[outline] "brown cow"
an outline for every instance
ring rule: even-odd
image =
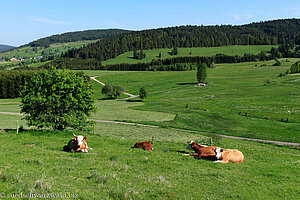
[[[92,148],[88,147],[86,140],[88,138],[85,136],[81,136],[83,135],[76,136],[73,132],[74,137],[73,139],[78,141],[78,146],[80,147],[75,150],[76,152],[80,152],[87,153],[89,149],[90,150],[94,150]]]
[[[212,160],[216,160],[216,154],[214,150],[216,148],[215,146],[211,146],[201,145],[198,144],[193,141],[191,141],[191,142],[187,147],[186,149],[192,149],[196,152],[194,153],[186,154],[184,155],[189,155],[193,156],[197,159],[201,159],[202,158]]]
[[[133,148],[142,148],[142,149],[150,151],[153,150],[152,145],[150,142],[146,141],[144,142],[137,142],[134,146]]]
[[[220,147],[216,147],[218,148],[215,148],[216,157],[218,160],[214,162],[226,163],[228,162],[235,163],[239,163],[243,161],[244,159],[244,155],[239,150],[235,149],[231,150],[232,149],[221,149]]]

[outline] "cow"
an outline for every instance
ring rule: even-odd
[[[216,147],[214,150],[216,154],[216,157],[218,160],[214,162],[221,163],[225,163],[229,162],[234,163],[239,163],[243,161],[244,159],[244,155],[239,150],[235,149],[231,150],[232,149],[223,149],[219,147]]]
[[[139,148],[149,151],[153,150],[152,145],[150,142],[146,141],[144,142],[137,142],[134,146],[133,148]]]
[[[196,152],[195,153],[185,154],[186,155],[194,156],[197,159],[201,159],[216,160],[216,154],[214,150],[216,148],[215,146],[211,146],[201,145],[198,144],[193,141],[191,141],[191,142],[187,147],[186,149],[192,149]]]
[[[78,136],[73,133],[74,138],[70,140],[68,144],[64,146],[63,150],[69,152],[80,152],[87,153],[89,149],[90,150],[94,150],[92,148],[88,147],[86,140],[87,139],[86,136],[78,135],[80,136]]]
[[[76,151],[79,147],[78,142],[78,140],[77,140],[73,138],[74,139],[71,139],[68,143],[68,144],[63,147],[63,150],[68,152],[72,152],[72,153]]]

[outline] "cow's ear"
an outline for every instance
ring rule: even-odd
[[[82,138],[85,140],[88,138],[86,137]]]

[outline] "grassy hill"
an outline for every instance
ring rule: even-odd
[[[297,103],[298,96],[297,92],[300,88],[299,76],[291,75],[280,77],[277,76],[289,69],[292,63],[296,62],[299,59],[289,59],[290,62],[285,62],[285,59],[281,59],[283,65],[278,67],[272,66],[275,61],[232,64],[218,64],[216,68],[208,69],[207,87],[195,87],[196,81],[196,71],[176,72],[141,72],[119,73],[115,72],[103,74],[101,71],[86,71],[87,74],[101,76],[97,78],[105,83],[119,84],[125,87],[127,92],[134,94],[138,94],[140,87],[144,86],[150,95],[145,101],[145,105],[133,108],[144,110],[165,112],[175,114],[175,120],[161,123],[165,126],[177,127],[230,135],[283,141],[300,142],[299,134],[298,136],[300,119]],[[288,123],[280,121],[281,119],[286,120],[288,117]],[[292,113],[287,113],[288,109]]]
[[[15,58],[24,57],[30,57],[45,56],[54,55],[59,56],[61,53],[73,48],[78,48],[93,42],[98,41],[96,40],[91,40],[87,41],[68,42],[64,43],[54,43],[50,45],[51,46],[46,48],[44,47],[33,47],[27,46],[15,49],[11,51],[8,51],[0,53],[0,58],[7,58],[7,59],[15,57]]]
[[[0,133],[0,139],[7,142],[5,151],[1,151],[0,170],[0,187],[5,195],[14,194],[57,194],[66,195],[64,199],[75,199],[75,197],[82,199],[196,199],[261,199],[295,199],[299,196],[297,182],[299,178],[299,162],[298,160],[300,150],[252,142],[224,139],[216,145],[226,148],[238,148],[245,156],[244,162],[237,164],[219,164],[204,160],[196,160],[177,151],[186,151],[187,141],[197,139],[203,142],[208,138],[202,136],[190,134],[183,131],[172,131],[161,128],[138,127],[125,125],[97,123],[95,127],[95,135],[88,135],[88,145],[96,150],[85,153],[67,153],[62,151],[62,147],[72,138],[72,132],[58,132],[48,131],[22,132],[17,136],[14,131]],[[131,148],[135,142],[149,140],[154,134],[154,150],[150,152]],[[10,196],[6,196],[8,200]]]
[[[161,59],[189,56],[214,56],[217,54],[224,54],[232,56],[239,55],[237,56],[242,56],[246,53],[257,55],[262,51],[266,51],[264,52],[270,51],[272,47],[278,47],[275,45],[242,45],[238,46],[236,45],[234,46],[211,47],[205,47],[183,48],[178,48],[178,55],[170,55],[172,49],[164,49],[146,50],[142,51],[146,54],[146,58],[141,60],[133,59],[133,51],[127,52],[116,57],[102,62],[103,65],[111,65],[121,63],[136,63],[151,62],[153,59],[156,60],[158,59],[159,53],[161,53]]]
[[[129,93],[137,94],[140,87],[145,86],[149,94],[145,102],[133,102],[102,100],[101,88],[99,84],[93,83],[97,98],[98,113],[93,115],[91,119],[102,119],[118,121],[133,121],[161,125],[157,128],[95,122],[95,135],[89,133],[87,141],[89,146],[95,149],[86,154],[80,153],[67,153],[62,151],[63,146],[73,137],[70,131],[59,132],[48,130],[38,131],[27,127],[21,116],[0,114],[0,139],[6,142],[5,151],[0,151],[0,187],[8,199],[10,194],[57,194],[66,195],[64,199],[73,199],[77,197],[81,199],[250,199],[297,199],[299,192],[297,182],[299,178],[299,148],[283,147],[255,142],[220,138],[210,135],[197,134],[182,130],[173,130],[166,127],[177,127],[233,135],[285,141],[299,142],[299,125],[300,113],[298,104],[300,84],[299,75],[290,75],[278,78],[279,73],[285,72],[297,59],[281,59],[282,66],[271,66],[275,61],[231,64],[217,64],[216,68],[208,69],[208,87],[194,87],[196,80],[195,71],[177,72],[85,71],[89,75],[98,76],[105,83],[122,84]],[[215,139],[212,144],[225,148],[238,149],[244,153],[245,160],[238,164],[219,164],[204,160],[197,160],[189,156],[184,156],[182,152],[192,152],[185,149],[188,141],[195,140],[203,144],[209,144],[210,138]],[[20,112],[19,99],[0,100],[0,112]],[[131,148],[137,141],[153,140],[154,151],[150,152]],[[15,134],[16,119],[26,131]],[[289,123],[281,122],[280,118],[289,118]],[[238,113],[248,113],[246,117]],[[75,134],[86,134],[76,131]],[[291,110],[290,115],[285,111]]]

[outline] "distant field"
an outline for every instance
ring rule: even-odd
[[[144,110],[165,112],[177,115],[174,120],[170,122],[162,123],[167,126],[178,127],[231,135],[283,141],[300,142],[300,138],[299,134],[300,128],[300,112],[298,104],[300,87],[299,76],[294,76],[290,75],[283,77],[278,77],[279,73],[284,73],[297,59],[289,59],[290,62],[285,62],[285,59],[281,59],[283,65],[279,67],[271,66],[275,61],[232,64],[218,64],[216,68],[212,69],[208,69],[208,87],[195,87],[196,79],[196,71],[178,72],[137,72],[108,74],[98,78],[105,83],[117,83],[125,87],[127,92],[134,94],[138,94],[140,87],[144,86],[149,94],[144,105],[135,108]],[[281,119],[286,120],[288,117],[289,123],[281,122]],[[261,67],[259,66],[265,63],[267,66]],[[97,71],[91,71],[90,74],[97,73]],[[288,109],[292,113],[287,113]]]
[[[142,51],[146,54],[146,58],[141,60],[132,59],[133,55],[133,51],[124,53],[125,54],[120,55],[115,58],[107,60],[102,63],[104,65],[108,65],[122,63],[133,63],[150,62],[154,59],[158,59],[158,56],[160,52],[162,56],[162,59],[175,57],[192,56],[213,56],[217,54],[236,55],[242,56],[246,53],[255,54],[255,55],[263,51],[267,52],[267,51],[271,50],[272,47],[276,47],[278,46],[270,45],[248,45],[246,46],[233,46],[211,47],[206,47],[184,48],[178,48],[178,55],[176,56],[169,55],[172,50],[173,49],[162,49],[148,50]]]

